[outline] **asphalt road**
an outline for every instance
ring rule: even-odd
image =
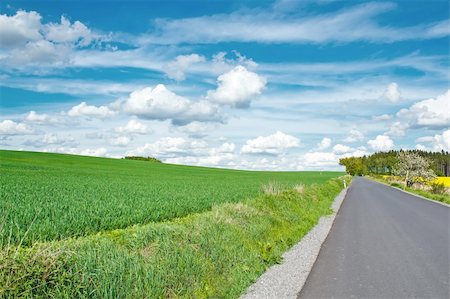
[[[449,280],[450,266],[449,260],[450,250],[450,227],[448,207],[413,196],[376,182],[363,178],[355,178],[340,209],[329,235],[324,243],[317,260],[298,298],[450,298]]]

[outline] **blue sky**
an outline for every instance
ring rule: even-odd
[[[0,144],[1,148],[69,153],[113,157],[128,155],[156,156],[170,163],[249,169],[299,170],[339,169],[338,158],[389,149],[414,148],[430,150],[450,150],[449,36],[450,28],[448,1],[377,1],[290,0],[284,1],[2,1],[0,21]]]

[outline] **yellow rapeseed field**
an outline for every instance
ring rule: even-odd
[[[443,183],[446,187],[450,187],[450,177],[437,177],[435,180],[436,183]]]
[[[441,183],[445,185],[443,186],[450,187],[450,177],[438,177],[432,182],[435,183]],[[383,179],[388,180],[390,178],[395,178],[399,180],[403,180],[399,177],[392,176],[386,175],[382,175]]]

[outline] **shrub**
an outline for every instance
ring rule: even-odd
[[[148,157],[134,156],[125,156],[124,159],[133,160],[146,161],[151,162],[162,163],[162,161],[156,158],[152,157]]]
[[[442,183],[434,182],[430,184],[431,188],[431,192],[435,194],[439,194],[441,195],[446,194],[447,190],[446,186]]]

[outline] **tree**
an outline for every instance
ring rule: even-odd
[[[343,158],[339,160],[339,164],[345,166],[346,170],[347,173],[351,175],[356,175],[360,176],[365,174],[365,166],[363,160],[363,158],[359,157],[350,157],[348,158]]]
[[[405,181],[405,186],[410,187],[415,183],[418,182],[428,181],[434,179],[436,176],[432,169],[430,168],[430,164],[427,159],[421,156],[417,153],[411,152],[401,151],[397,153],[397,159],[398,161],[394,169],[394,175],[401,176]]]

